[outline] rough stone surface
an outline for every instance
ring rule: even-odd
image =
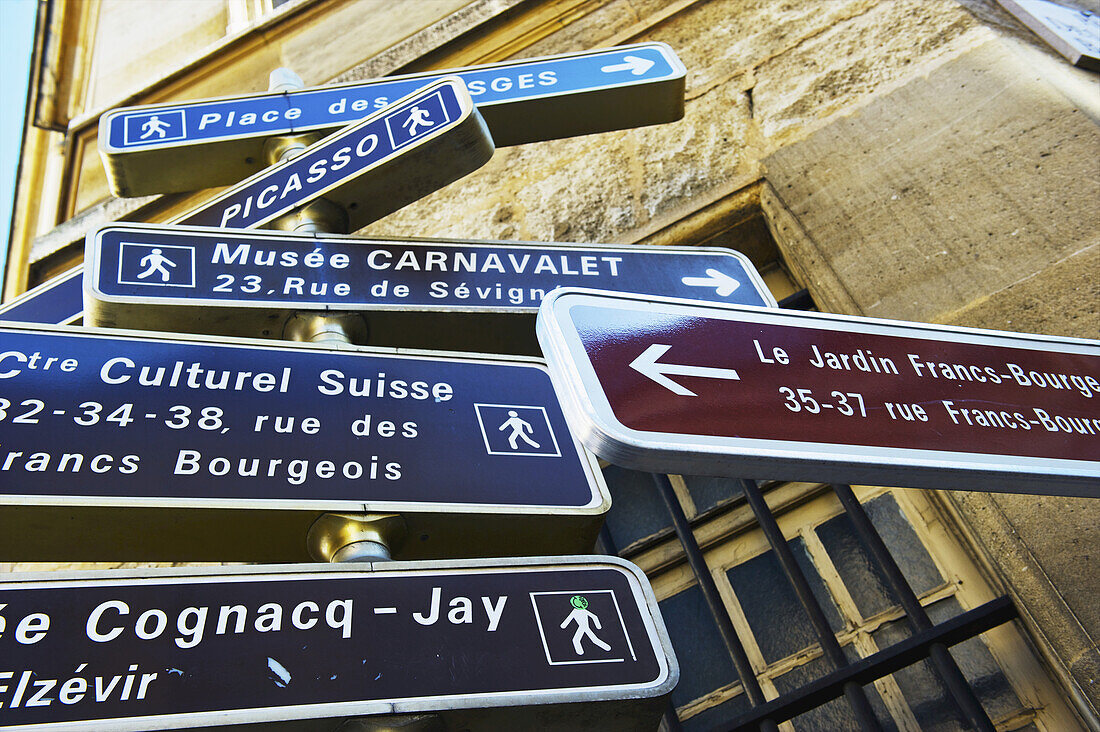
[[[915,69],[955,52],[958,47],[974,44],[977,38],[991,38],[991,33],[953,0],[897,0],[857,6],[867,11],[840,18],[790,51],[765,60],[755,72],[754,103],[764,138],[774,147],[793,141],[828,119],[850,113],[853,107],[866,102],[874,94],[911,77]],[[842,4],[826,3],[825,8]]]
[[[841,281],[859,284],[851,290],[860,313],[881,317],[933,322],[1100,242],[1100,179],[1096,174],[1096,155],[1100,150],[1100,129],[1034,74],[1007,48],[996,41],[971,51],[797,143],[783,148],[767,159],[768,179],[786,206],[801,223],[826,263]]]
[[[613,0],[602,5],[583,17],[583,22],[567,23],[561,30],[525,47],[520,53],[516,54],[516,58],[527,58],[578,51],[586,51],[603,45],[606,38],[633,26],[642,20],[642,16],[630,0]]]
[[[693,6],[657,27],[649,36],[653,40],[666,42],[677,51],[689,70],[688,96],[692,97],[729,80],[766,64],[768,60],[778,58],[798,47],[807,39],[816,36],[840,21],[874,6],[874,0],[837,0],[825,3],[794,3],[765,0],[711,0]],[[807,73],[804,67],[796,74],[801,77]]]
[[[1051,664],[1095,718],[1100,705],[1100,640],[1097,636],[1097,619],[1095,555],[1100,539],[1093,499],[977,493],[953,491],[944,495],[960,509],[964,522],[1017,601],[1021,616],[1032,633],[1046,644],[1055,657]]]
[[[826,309],[883,317],[1091,337],[1100,334],[1097,276],[1100,266],[1100,127],[1035,72],[1007,43],[992,41],[928,68],[919,76],[769,156],[762,204],[787,261]],[[1096,645],[1100,630],[1094,553],[1100,542],[1100,501],[1085,499],[952,492],[948,498],[958,505],[1037,634],[1049,642],[1068,681],[1095,710],[1100,699]]]
[[[486,167],[363,230],[372,235],[437,236],[591,242],[622,241],[690,201],[717,191],[746,185],[759,177],[759,163],[746,155],[750,139],[748,100],[734,85],[724,85],[688,103],[684,120],[675,123],[500,149]]]
[[[938,321],[947,324],[1096,339],[1100,334],[1100,276],[1100,243],[1089,245],[1046,267],[1039,272],[1026,274],[1019,280],[993,293],[980,297],[960,310],[942,315]]]

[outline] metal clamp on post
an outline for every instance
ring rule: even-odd
[[[326,314],[304,311],[295,313],[285,323],[282,337],[287,340],[317,343],[365,343],[368,335],[365,319],[358,313]],[[272,228],[295,233],[348,233],[348,213],[340,206],[325,199],[317,199],[304,207],[275,221]],[[298,156],[321,137],[321,132],[273,137],[265,143],[264,150],[267,165],[275,165]],[[289,68],[277,68],[269,75],[269,92],[297,91],[305,88],[304,81]]]
[[[399,514],[357,514],[327,513],[320,516],[311,526],[307,535],[307,546],[312,557],[320,561],[335,563],[369,561],[389,561],[392,557],[392,551],[400,546],[408,533],[404,519]]]

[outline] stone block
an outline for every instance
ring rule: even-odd
[[[747,97],[734,85],[727,83],[688,103],[684,119],[675,123],[500,149],[484,168],[362,230],[364,234],[383,235],[602,242],[633,241],[641,231],[687,205],[699,205],[698,199],[752,182],[761,175],[757,155],[753,154]]]
[[[954,0],[894,0],[890,2],[807,4],[812,9],[830,8],[838,15],[789,51],[770,57],[764,56],[755,71],[754,110],[770,149],[798,140],[830,118],[850,113],[852,108],[866,103],[876,94],[914,75],[914,70],[955,51],[993,38],[993,33]],[[842,14],[837,6],[845,6]]]
[[[995,41],[971,50],[767,158],[767,180],[805,231],[815,255],[839,282],[848,283],[855,311],[870,316],[933,322],[1026,279],[1100,241],[1100,177],[1095,174],[1100,145],[1100,128],[1025,64],[1007,45]]]

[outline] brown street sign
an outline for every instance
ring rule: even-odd
[[[918,487],[972,489],[1100,497],[1100,342],[802,312],[770,310],[583,290],[558,290],[542,302],[537,332],[572,431],[597,455],[617,464],[649,470],[768,479],[821,480]]]

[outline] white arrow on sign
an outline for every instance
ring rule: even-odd
[[[623,60],[623,63],[604,66],[600,70],[606,73],[613,73],[621,71],[630,71],[634,76],[639,76],[645,73],[655,64],[655,61],[631,55],[626,55]]]
[[[720,271],[709,267],[706,271],[706,277],[682,277],[682,283],[689,286],[710,287],[714,287],[718,296],[724,297],[733,293],[741,284],[739,281]]]
[[[667,375],[688,376],[740,380],[736,370],[719,368],[680,365],[661,363],[656,361],[669,350],[672,346],[660,344],[653,344],[630,363],[630,367],[676,394],[683,396],[697,396],[694,392],[669,379]]]

